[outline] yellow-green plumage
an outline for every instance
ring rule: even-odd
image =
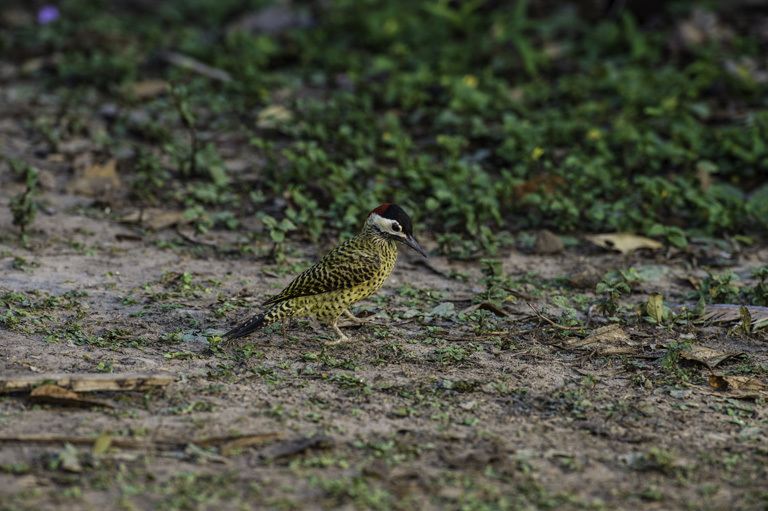
[[[279,321],[285,321],[294,317],[313,317],[323,324],[330,325],[339,335],[339,342],[348,339],[337,327],[338,318],[347,311],[348,307],[377,291],[390,275],[397,259],[397,247],[395,241],[404,243],[426,256],[413,238],[410,218],[398,206],[386,204],[374,210],[369,216],[360,234],[336,247],[317,263],[300,274],[279,294],[266,301],[263,305],[269,306],[268,310],[224,334],[231,338],[241,337],[257,329]]]

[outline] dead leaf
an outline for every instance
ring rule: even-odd
[[[700,319],[700,321],[710,321],[714,323],[725,323],[743,320],[741,308],[743,306],[727,304],[712,304],[706,306],[706,312]],[[751,323],[753,330],[768,326],[768,307],[758,306],[744,306],[751,317]]]
[[[159,231],[175,225],[182,225],[190,222],[191,220],[184,217],[184,211],[165,211],[154,216],[144,220],[143,224],[150,229],[154,231]]]
[[[565,180],[560,176],[549,174],[539,175],[523,183],[514,186],[513,191],[514,195],[517,199],[521,199],[530,194],[539,192],[543,190],[545,193],[550,194],[565,184]]]
[[[270,105],[260,111],[257,118],[256,126],[261,129],[275,129],[286,123],[290,122],[293,118],[293,113],[286,108],[280,105]]]
[[[558,236],[548,230],[543,230],[538,233],[534,244],[533,251],[534,254],[556,254],[562,252],[564,249],[564,245]]]
[[[119,221],[123,223],[140,223],[144,226],[154,231],[159,231],[177,225],[184,225],[190,223],[191,219],[184,218],[184,211],[168,211],[155,208],[148,208],[143,210],[135,210],[123,216]]]
[[[586,236],[587,239],[597,245],[610,250],[615,250],[620,252],[625,255],[629,254],[634,251],[640,249],[645,249],[656,250],[660,249],[664,246],[659,242],[649,238],[629,233],[611,233],[609,234],[602,234]]]
[[[122,223],[137,223],[141,221],[142,215],[142,210],[134,210],[122,216],[119,221]]]
[[[735,357],[743,354],[743,352],[721,352],[702,346],[692,345],[689,350],[685,350],[680,353],[681,358],[688,360],[701,363],[710,369],[712,369],[727,359]]]
[[[701,289],[702,282],[702,278],[695,276],[687,276],[686,279],[696,291]]]
[[[730,397],[743,398],[756,398],[768,396],[768,385],[754,377],[738,376],[713,375],[709,377],[709,382],[712,387],[721,391],[726,391],[737,392],[737,394]]]
[[[612,325],[607,325],[594,330],[585,340],[589,340],[590,342],[611,343],[628,343],[630,339],[629,335],[617,324],[610,324]]]
[[[66,189],[68,193],[83,195],[93,197],[99,197],[109,192],[113,192],[121,187],[121,182],[117,174],[116,163],[116,159],[110,159],[103,165],[93,165],[86,168],[82,171],[82,174],[75,177],[67,184]]]
[[[633,349],[625,346],[630,343],[630,336],[617,324],[611,324],[594,330],[590,335],[583,339],[575,338],[566,339],[559,345],[565,349],[580,349],[591,350],[595,349],[602,350],[616,350],[619,346],[623,354],[625,349]]]
[[[602,272],[593,266],[589,265],[574,270],[574,272],[570,274],[569,279],[572,286],[583,289],[589,289],[594,290],[597,284],[602,281],[603,275],[606,272]]]
[[[135,82],[126,84],[121,90],[123,96],[130,98],[144,99],[148,99],[160,96],[166,93],[169,85],[167,81],[159,79],[154,79]]]

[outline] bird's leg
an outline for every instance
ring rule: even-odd
[[[328,341],[324,343],[327,346],[337,345],[345,342],[349,342],[351,339],[342,332],[339,328],[337,324],[338,318],[330,325],[333,329],[339,336],[339,338],[333,341]]]
[[[287,328],[288,328],[290,324],[290,320],[289,318],[285,318],[281,323],[282,332],[282,336],[284,340],[288,340],[287,333]]]
[[[347,309],[345,309],[343,313],[347,318],[354,322],[358,324],[366,324],[370,322],[370,319],[367,319],[359,318],[355,316]]]

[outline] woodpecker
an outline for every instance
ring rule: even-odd
[[[289,318],[309,316],[324,324],[331,326],[338,336],[337,340],[325,343],[331,345],[350,340],[337,326],[339,317],[343,314],[356,322],[362,322],[348,311],[348,307],[377,291],[389,276],[397,259],[397,243],[402,243],[426,257],[428,256],[413,237],[411,220],[404,210],[395,204],[385,203],[370,212],[360,233],[333,249],[318,262],[297,276],[284,290],[262,304],[269,307],[263,312],[227,332],[224,337],[233,339],[244,336],[258,329],[281,320],[284,328]]]

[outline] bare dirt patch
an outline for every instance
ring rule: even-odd
[[[90,200],[50,193],[51,214],[37,217],[28,250],[7,238],[2,247],[0,362],[2,378],[59,373],[171,373],[174,383],[148,391],[96,392],[87,397],[108,401],[112,406],[72,407],[32,402],[25,393],[5,394],[0,401],[1,509],[115,508],[218,509],[274,508],[279,509],[490,509],[550,507],[588,509],[757,509],[766,506],[766,414],[764,390],[718,390],[709,383],[710,374],[755,378],[754,383],[767,383],[766,331],[745,335],[723,327],[681,322],[658,326],[644,321],[616,322],[595,312],[588,330],[570,331],[550,327],[532,312],[522,295],[556,321],[563,312],[552,304],[553,295],[576,292],[564,277],[590,264],[600,271],[653,266],[668,268],[661,279],[640,282],[621,305],[643,304],[654,290],[678,304],[693,291],[685,277],[702,276],[682,259],[611,255],[583,245],[559,255],[533,256],[515,250],[502,255],[504,275],[530,281],[498,309],[472,310],[472,298],[484,292],[480,263],[431,258],[428,266],[404,252],[385,288],[355,311],[371,317],[370,325],[346,328],[358,342],[326,348],[306,323],[294,325],[284,340],[278,327],[226,345],[212,337],[259,309],[257,304],[286,284],[301,265],[316,259],[324,248],[290,243],[291,256],[282,266],[216,252],[211,247],[184,242],[173,229],[144,234],[92,209]],[[711,369],[682,355],[693,346],[737,354]],[[765,248],[743,255],[735,273],[765,262]],[[589,339],[595,328],[614,324],[621,334]],[[8,182],[0,200],[2,211],[19,188]],[[1,218],[0,232],[14,232],[9,217]],[[427,249],[435,245],[425,236],[416,234]],[[594,303],[594,286],[582,295]]]

